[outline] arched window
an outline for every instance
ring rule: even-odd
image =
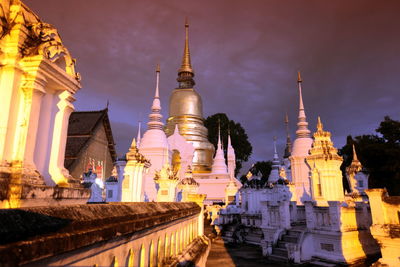
[[[145,249],[145,248],[143,244],[142,244],[139,255],[140,255],[139,264],[140,267],[145,267],[146,265],[145,256],[146,258]]]
[[[132,249],[129,249],[127,260],[125,266],[132,267],[134,266],[134,254]]]
[[[175,241],[176,239],[175,244],[175,252],[174,250],[175,254],[173,255],[178,255],[179,251],[179,231],[176,231],[175,234]]]
[[[155,259],[156,259],[155,261],[157,266],[161,266],[162,256],[162,243],[161,238],[158,239],[157,248],[157,253]]]
[[[155,266],[154,263],[154,245],[152,240],[149,247],[149,265],[150,267],[154,267]]]
[[[115,255],[113,258],[112,265],[110,266],[114,267],[118,267],[119,265],[118,266],[118,261]]]
[[[172,256],[176,254],[174,254],[175,252],[175,233],[172,233],[171,236],[170,252],[171,257]]]
[[[170,255],[169,246],[169,238],[166,234],[165,238],[164,253],[164,257],[168,257]]]

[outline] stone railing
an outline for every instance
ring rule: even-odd
[[[196,238],[203,235],[199,231],[201,207],[194,203],[173,203],[122,203],[77,205],[0,210],[0,217],[7,220],[0,220],[0,259],[0,266],[17,266],[27,264],[34,266],[119,266],[156,266],[163,263],[190,258],[190,255],[182,256],[185,252],[190,254],[194,251],[207,251],[208,244],[206,239],[197,239]],[[200,262],[192,262],[196,264],[204,261],[202,255],[196,255],[192,259]],[[189,243],[196,239],[196,243],[189,249]]]
[[[368,229],[371,224],[371,215],[367,204],[361,203],[355,204],[354,202],[351,207],[345,203],[337,201],[328,201],[328,206],[315,206],[310,202],[306,203],[307,217],[307,227],[310,229],[333,231],[340,231],[344,232],[348,231],[352,231],[360,229],[364,230]]]
[[[386,266],[400,266],[400,196],[395,196],[389,197],[387,191],[384,189],[370,189],[365,191],[369,198],[372,215],[372,226],[370,227],[371,233],[376,240],[377,240],[381,250],[382,258],[379,259],[379,264]]]
[[[289,209],[290,207],[290,222],[293,224],[305,224],[306,220],[305,206],[304,206],[299,205],[298,207],[296,201],[291,201],[290,204]]]

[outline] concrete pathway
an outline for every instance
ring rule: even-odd
[[[206,267],[228,267],[232,266],[245,267],[250,266],[248,267],[288,266],[288,265],[273,263],[268,262],[262,255],[261,250],[258,246],[245,244],[235,245],[225,244],[222,239],[218,238],[218,239],[213,240],[210,252],[207,260]]]

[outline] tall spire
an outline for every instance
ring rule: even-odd
[[[268,182],[273,183],[279,180],[279,175],[280,163],[279,158],[276,147],[276,142],[277,138],[275,136],[273,139],[274,150],[274,154],[272,162],[271,171],[271,172],[268,178]]]
[[[298,75],[298,81],[297,79],[299,94],[299,111],[298,122],[297,124],[298,128],[296,132],[297,137],[299,138],[303,137],[308,138],[310,137],[310,131],[308,128],[308,122],[306,121],[306,117],[304,107],[302,95],[302,80],[301,75],[299,70]]]
[[[274,148],[274,154],[272,163],[272,167],[276,166],[277,167],[279,168],[280,163],[278,153],[277,154],[276,142],[277,138],[275,137],[273,138],[274,142],[273,140]]]
[[[356,150],[355,151],[355,147],[354,143],[352,147],[353,151],[353,160],[351,161],[359,161],[357,157]]]
[[[137,141],[137,146],[140,147],[141,137],[141,121],[139,121],[138,126]]]
[[[287,111],[285,115],[285,120],[284,120],[286,128],[286,145],[284,153],[284,158],[286,158],[290,157],[292,151],[292,147],[290,135],[289,130],[289,121]]]
[[[192,88],[195,84],[194,79],[193,81],[194,74],[193,67],[192,69],[191,62],[189,46],[189,25],[188,20],[186,17],[185,24],[185,39],[184,50],[181,67],[179,68],[177,81],[179,82],[179,88]]]
[[[231,141],[230,130],[228,130],[228,136],[227,155],[227,163],[228,171],[232,180],[235,174],[236,162],[236,158],[234,149],[232,146]]]
[[[160,112],[161,110],[161,105],[159,97],[159,82],[160,68],[159,64],[157,64],[156,71],[156,85],[155,94],[151,109],[152,113],[149,116],[148,129],[158,129],[162,130],[164,125],[161,120],[162,116]]]
[[[221,139],[220,136],[221,131],[220,130],[220,120],[218,123],[218,142],[217,149],[220,149],[220,147],[222,151]]]
[[[230,131],[228,131],[228,140],[227,151],[227,155],[228,159],[231,157],[235,157],[235,152],[233,146],[232,148],[231,140]]]
[[[218,139],[217,150],[215,155],[213,164],[212,169],[212,173],[215,174],[226,174],[228,173],[227,168],[225,161],[224,154],[222,147],[220,135],[220,125],[218,128],[219,135],[218,133]]]

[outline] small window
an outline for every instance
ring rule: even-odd
[[[107,194],[107,198],[112,198],[113,196],[113,190],[108,190]]]
[[[363,186],[363,181],[361,180],[358,181],[358,186],[362,188]]]

